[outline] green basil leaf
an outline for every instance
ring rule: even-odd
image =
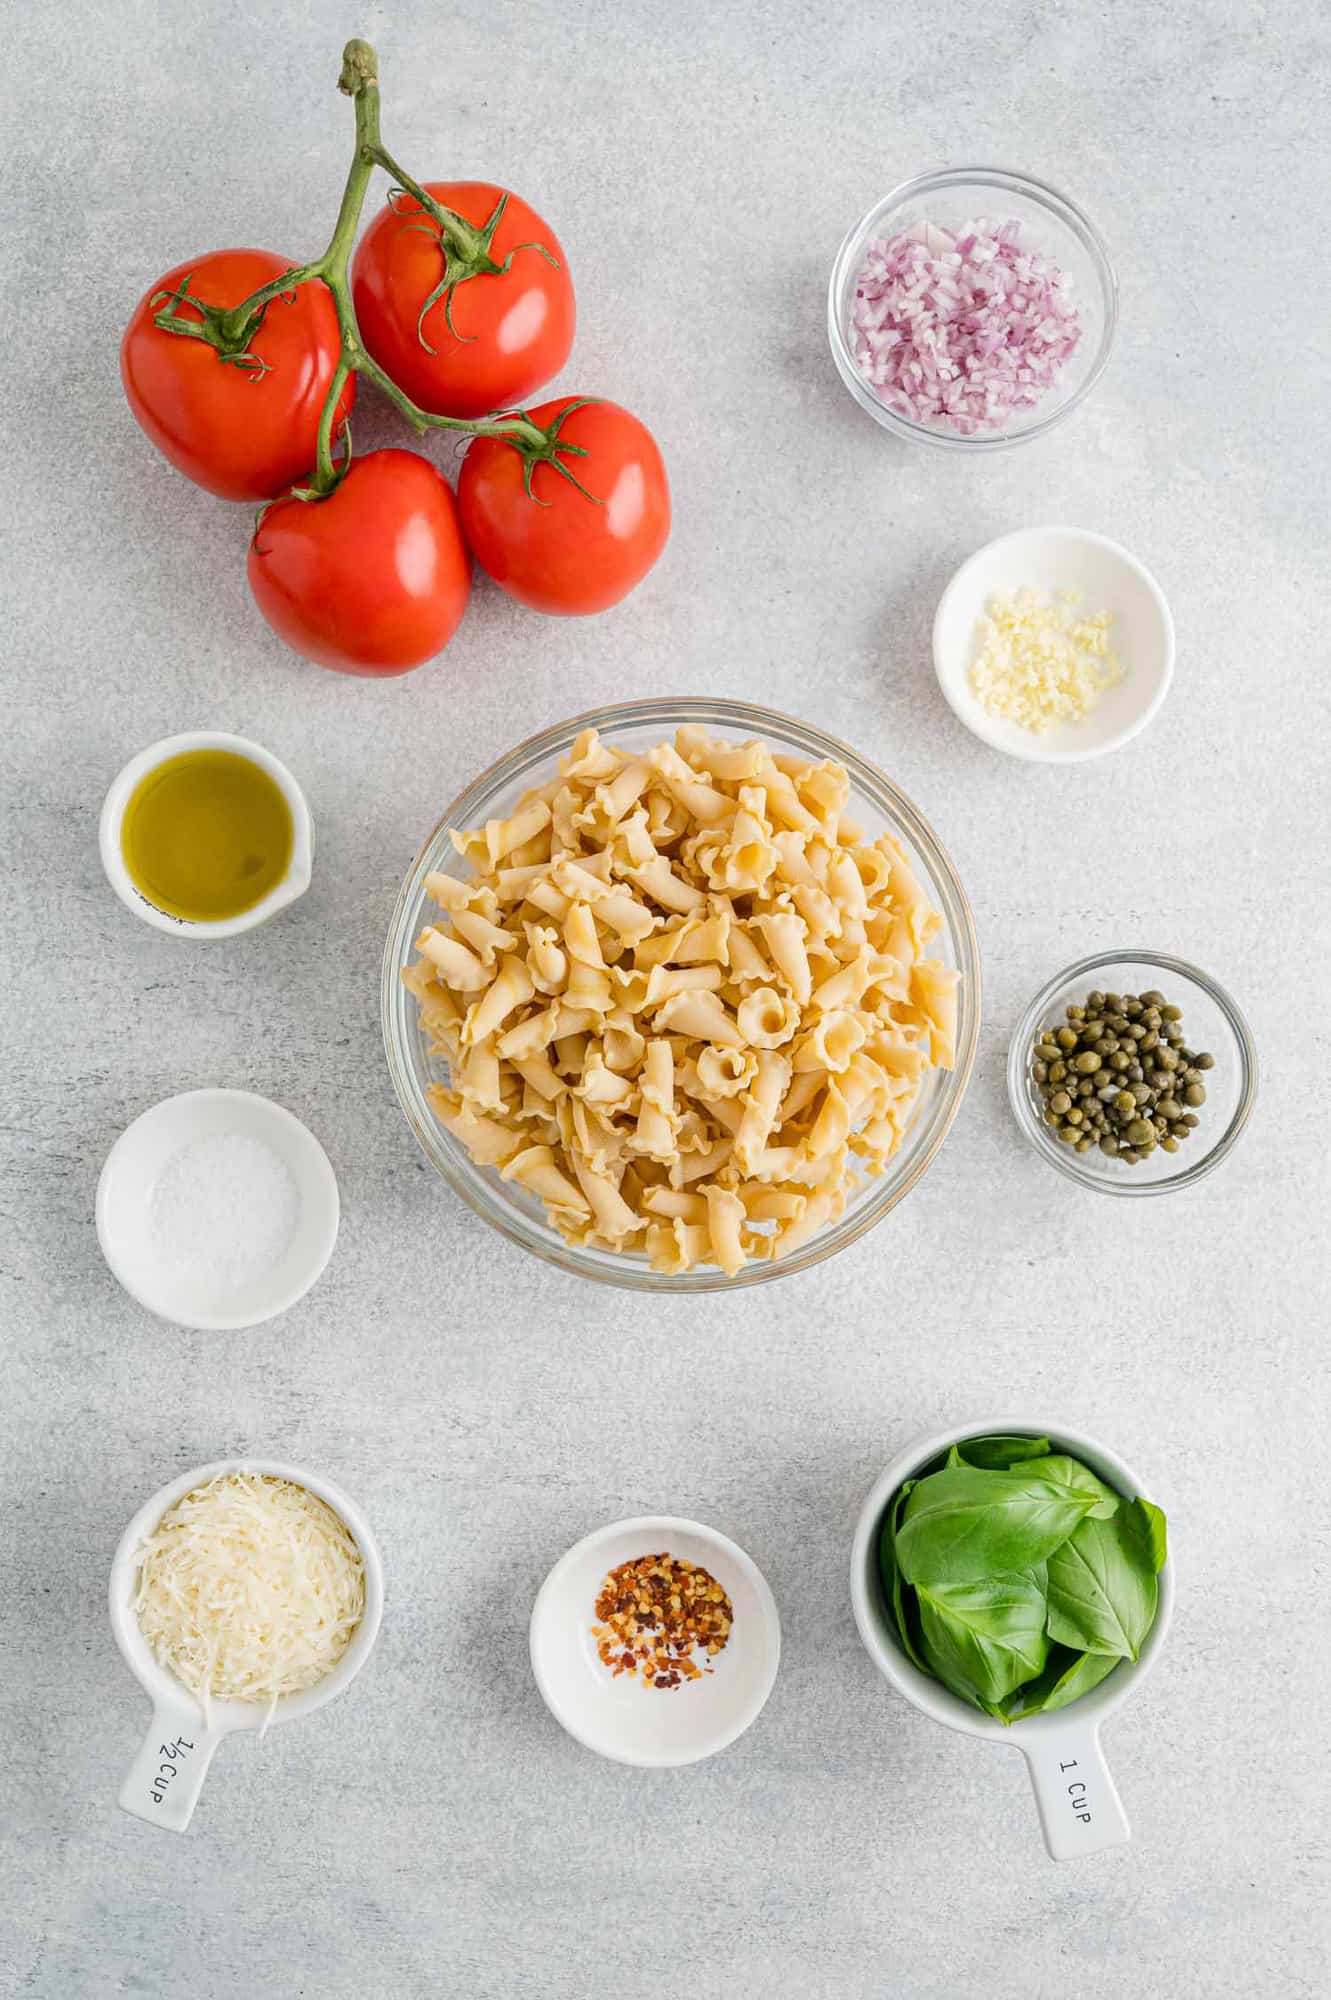
[[[1166,1518],[1162,1510],[1143,1498],[1139,1497],[1133,1502],[1131,1512],[1138,1518],[1130,1523],[1130,1527],[1139,1527],[1153,1572],[1160,1573],[1167,1559],[1167,1533]]]
[[[1142,1529],[1131,1526],[1134,1510],[1124,1507],[1114,1519],[1084,1519],[1069,1540],[1050,1557],[1048,1567],[1049,1637],[1081,1651],[1135,1659],[1155,1617],[1158,1601],[1158,1584]]]
[[[964,1440],[953,1446],[949,1458],[949,1464],[967,1463],[979,1469],[1006,1470],[1019,1463],[1045,1457],[1052,1451],[1049,1439],[1012,1435],[991,1435]]]
[[[918,1588],[923,1584],[964,1584],[1032,1568],[1061,1545],[1097,1503],[1096,1495],[1066,1493],[1039,1477],[1041,1460],[1006,1473],[961,1465],[946,1468],[921,1480],[910,1494],[896,1539],[896,1558],[904,1578]]]
[[[1120,1664],[1119,1656],[1091,1653],[1075,1653],[1065,1646],[1053,1644],[1043,1674],[1017,1692],[1010,1704],[1005,1704],[1005,1720],[1013,1720],[1040,1713],[1049,1713],[1078,1699],[1098,1685]]]
[[[1060,1454],[1043,1458],[1028,1468],[1032,1475],[1070,1495],[1089,1497],[1095,1503],[1090,1511],[1093,1518],[1110,1518],[1117,1512],[1121,1496],[1099,1479],[1097,1475],[1080,1461],[1070,1456]]]
[[[1020,1573],[994,1576],[971,1583],[920,1587],[917,1594],[925,1653],[936,1676],[952,1689],[980,1707],[997,1703],[1043,1669],[1048,1651],[1044,1572],[1042,1567]]]
[[[895,1555],[895,1538],[901,1509],[917,1481],[906,1480],[889,1502],[883,1520],[879,1542],[880,1569],[884,1590],[904,1651],[919,1671],[928,1674],[930,1670],[915,1639],[910,1616],[911,1607],[906,1603],[906,1590]]]

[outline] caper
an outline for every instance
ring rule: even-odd
[[[1055,1038],[1060,1048],[1067,1052],[1076,1048],[1078,1038],[1076,1032],[1070,1027],[1064,1026],[1058,1030]]]
[[[1208,1070],[1214,1066],[1214,1058],[1210,1053],[1202,1052],[1195,1057],[1195,1066],[1201,1070]]]
[[[1141,1064],[1134,1062],[1129,1065],[1127,1076],[1130,1083],[1135,1084],[1141,1083],[1144,1079],[1144,1071]]]
[[[1144,1005],[1154,1007],[1164,1007],[1164,995],[1157,990],[1151,989],[1142,993],[1139,997]]]
[[[1188,1106],[1194,1108],[1204,1103],[1206,1099],[1206,1092],[1204,1087],[1200,1082],[1189,1084],[1185,1091],[1185,1100]]]
[[[1161,1149],[1172,1154],[1178,1151],[1178,1140],[1172,1136],[1165,1136],[1160,1140]]]
[[[1101,1056],[1092,1049],[1084,1051],[1077,1055],[1075,1059],[1075,1066],[1079,1072],[1086,1076],[1099,1070],[1101,1066]]]
[[[1161,1012],[1164,1019],[1170,1022],[1179,1022],[1182,1017],[1182,1010],[1176,1004],[1166,1004],[1161,1006]]]
[[[1109,1060],[1111,1069],[1120,1072],[1127,1070],[1130,1063],[1130,1058],[1125,1052],[1119,1050],[1112,1054]]]
[[[1049,1099],[1049,1109],[1061,1117],[1070,1108],[1071,1100],[1067,1092],[1063,1090],[1059,1090]]]
[[[1058,1128],[1057,1137],[1062,1142],[1074,1145],[1079,1135],[1075,1127],[1068,1125],[1064,1125]]]
[[[1119,1094],[1117,1082],[1111,1082],[1098,1088],[1095,1093],[1097,1100],[1102,1104],[1107,1104],[1115,1102]]]
[[[1193,1130],[1198,1126],[1199,1120],[1192,1112],[1186,1113],[1180,1122],[1186,1129]]]
[[[1084,1153],[1092,1149],[1095,1141],[1089,1136],[1084,1136],[1077,1139],[1075,1148],[1078,1153]]]
[[[1065,1123],[1074,1127],[1080,1126],[1083,1120],[1083,1112],[1074,1104],[1064,1113]]]
[[[1142,1147],[1154,1138],[1152,1127],[1146,1119],[1138,1117],[1127,1126],[1126,1137],[1134,1147]]]
[[[1111,1134],[1107,1133],[1099,1139],[1099,1148],[1107,1157],[1116,1157],[1120,1151],[1118,1139]]]
[[[1118,1093],[1114,1100],[1116,1109],[1125,1115],[1130,1115],[1136,1111],[1136,1098],[1132,1092],[1126,1090]]]
[[[1121,1147],[1118,1157],[1129,1164],[1136,1164],[1142,1156],[1136,1149],[1128,1147]]]
[[[1104,1009],[1106,1002],[1106,995],[1098,990],[1094,990],[1088,996],[1087,1006],[1098,1013]]]
[[[1166,1046],[1161,1046],[1156,1052],[1157,1067],[1172,1071],[1178,1066],[1179,1059],[1175,1050]]]

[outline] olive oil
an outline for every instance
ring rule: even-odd
[[[197,923],[225,921],[254,908],[284,879],[291,861],[295,834],[292,815],[281,788],[268,773],[245,757],[222,749],[197,749],[169,758],[139,781],[124,812],[121,833],[122,854],[130,877],[141,894],[166,914]]]

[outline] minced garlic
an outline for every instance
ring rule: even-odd
[[[1107,689],[1122,679],[1124,670],[1108,643],[1113,614],[1074,615],[1080,593],[1062,589],[1051,600],[1027,585],[1013,596],[997,595],[990,599],[978,630],[979,649],[970,669],[970,685],[975,696],[990,713],[1001,716],[1034,733],[1044,733],[1059,723],[1084,720]]]

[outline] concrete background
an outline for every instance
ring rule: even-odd
[[[29,2000],[108,1996],[607,1996],[633,1990],[850,2000],[1323,1994],[1328,1988],[1326,1211],[1327,1175],[1327,17],[1296,3],[832,7],[472,0],[453,5],[24,4],[7,9],[9,244],[4,264],[9,493],[4,821],[4,1386],[0,1986]],[[677,691],[746,695],[814,717],[879,760],[933,818],[975,903],[987,990],[982,1056],[959,1122],[927,1180],[873,1236],[820,1271],[728,1301],[650,1303],[553,1274],[491,1236],[423,1167],[388,1088],[376,1022],[378,950],[397,885],[420,836],[467,777],[532,728],[611,697]],[[330,226],[349,148],[350,110],[332,88],[349,31],[380,46],[388,143],[416,170],[509,180],[556,223],[577,280],[581,331],[563,387],[625,399],[659,432],[677,500],[674,541],[647,585],[602,621],[543,624],[483,583],[446,658],[377,687],[319,673],[282,650],[251,609],[243,568],[249,514],[201,495],[151,453],[120,398],[115,346],[139,291],[181,256],[233,240],[310,253]],[[892,1695],[858,1646],[846,1597],[848,1538],[866,1487],[911,1434],[993,1405],[1032,1407],[1098,1433],[1140,1467],[1172,1520],[1181,1586],[1174,1635],[1150,1686],[1106,1731],[1135,1841],[1074,1868],[1046,1861],[1020,1760],[932,1727]],[[224,1747],[189,1835],[175,1840],[119,1814],[114,1798],[148,1713],[112,1646],[103,1605],[110,1551],[138,1501],[180,1467],[239,1450],[319,1465],[359,1497],[383,1539],[391,1603],[376,1660],[318,1721]],[[1039,445],[979,462],[894,445],[851,405],[825,351],[824,281],[844,228],[890,184],[928,166],[980,160],[1027,168],[1083,199],[1108,237],[1124,287],[1118,350],[1088,408]],[[769,1575],[786,1623],[782,1676],[753,1732],[708,1766],[650,1776],[602,1764],[560,1733],[529,1679],[525,1620],[547,1565],[597,1522],[651,1508],[700,1514],[737,1536]],[[1002,1095],[1003,1050],[1018,1008],[1053,968],[1088,949],[1142,940],[1211,968],[1247,1008],[1264,1064],[1259,1112],[1233,1160],[1187,1196],[1126,1207],[1067,1186],[1024,1149]],[[92,1190],[116,1133],[159,1096],[201,1084],[245,1085],[289,1103],[324,1140],[342,1183],[343,1234],[325,1280],[285,1320],[214,1338],[156,1323],[119,1291],[96,1250]],[[1176,691],[1145,740],[1087,769],[1045,772],[991,755],[953,722],[931,678],[928,622],[952,566],[995,532],[1057,518],[1122,538],[1158,572],[1179,625]],[[156,735],[202,725],[253,733],[296,767],[320,829],[316,883],[294,914],[229,949],[190,948],[137,926],[103,885],[94,838],[101,793],[125,757]]]

